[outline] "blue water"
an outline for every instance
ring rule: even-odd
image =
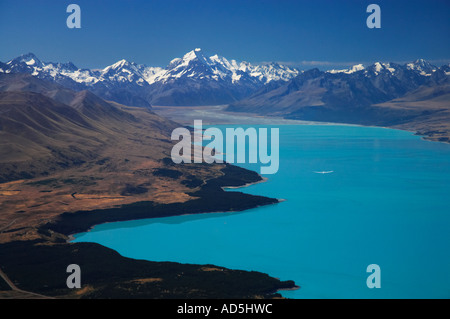
[[[116,250],[122,255],[138,259],[203,264],[214,264],[234,269],[256,270],[284,280],[293,280],[302,288],[294,291],[283,291],[281,295],[291,298],[450,298],[450,145],[422,140],[408,132],[381,128],[329,125],[280,125],[280,167],[277,174],[267,176],[269,181],[240,189],[249,193],[285,199],[282,203],[235,213],[216,213],[103,224],[76,236],[75,242],[96,242]],[[369,264],[379,264],[381,271],[381,288],[369,289],[365,282],[370,274],[365,271]],[[259,164],[242,166],[259,171]],[[334,171],[329,174],[317,174],[316,171]]]

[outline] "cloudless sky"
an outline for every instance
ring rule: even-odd
[[[42,61],[63,62],[71,61],[80,68],[102,68],[124,58],[128,60],[152,66],[166,66],[170,60],[198,47],[202,48],[207,55],[219,54],[227,58],[258,63],[274,61],[287,62],[305,69],[316,66],[323,67],[380,61],[387,62],[404,62],[422,58],[429,60],[439,66],[450,61],[450,0],[386,0],[327,0],[145,0],[110,1],[102,0],[28,0],[0,0],[0,61],[5,62],[23,53],[34,52]],[[66,8],[71,2],[81,6],[81,29],[69,29],[66,25]],[[381,29],[369,29],[366,25],[366,8],[371,2],[381,6]]]

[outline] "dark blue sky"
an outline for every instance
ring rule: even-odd
[[[166,66],[170,60],[198,47],[202,48],[208,55],[217,54],[240,61],[259,62],[279,61],[292,63],[306,69],[316,66],[325,68],[378,61],[404,62],[424,58],[440,65],[450,61],[450,1],[378,0],[328,0],[292,1],[284,0],[162,0],[154,1],[134,0],[122,1],[73,0],[69,1],[55,0],[26,1],[20,0],[0,0],[0,61],[4,62],[23,53],[32,52],[45,61],[65,62],[72,61],[79,67],[102,68],[123,58],[152,66]],[[381,29],[369,29],[366,25],[366,6],[372,2],[381,6]],[[67,29],[66,24],[66,8],[71,2],[81,6],[81,29]]]

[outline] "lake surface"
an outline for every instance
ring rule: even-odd
[[[280,165],[278,173],[266,176],[268,181],[238,190],[249,193],[285,199],[282,203],[235,213],[215,213],[114,223],[99,225],[88,232],[76,235],[74,242],[96,242],[116,250],[124,256],[155,261],[174,261],[183,263],[214,264],[234,269],[256,270],[284,280],[294,280],[302,289],[281,292],[283,296],[290,298],[450,298],[450,144],[425,141],[409,132],[379,128],[336,125],[279,125],[280,133]],[[378,264],[381,270],[381,288],[369,289],[365,282],[369,275],[366,271],[368,264]],[[259,165],[238,164],[259,171]],[[334,171],[327,174],[315,173],[321,171]]]

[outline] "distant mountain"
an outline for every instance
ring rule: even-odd
[[[275,63],[264,65],[253,65],[247,62],[238,62],[216,55],[209,57],[205,56],[201,49],[194,49],[180,58],[173,59],[166,68],[151,67],[124,60],[119,61],[101,70],[80,69],[70,62],[62,63],[43,62],[32,53],[22,55],[5,63],[0,63],[0,73],[27,73],[38,78],[55,82],[75,91],[88,90],[105,99],[128,105],[148,107],[152,104],[159,105],[213,105],[230,103],[248,96],[268,83],[288,81],[300,73],[297,69],[291,68]]]
[[[400,97],[422,86],[432,86],[441,85],[449,82],[449,73],[446,66],[439,68],[423,60],[419,60],[402,65],[394,63],[383,63],[377,62],[367,67],[358,65],[346,70],[332,70],[324,72],[314,69],[304,72],[282,85],[269,90],[264,88],[248,97],[230,105],[226,110],[237,112],[248,112],[267,115],[274,115],[297,119],[308,120],[368,124],[380,123],[387,120],[386,115],[374,111],[372,105],[389,101]],[[399,120],[394,118],[390,121]]]
[[[140,78],[143,76],[136,70],[135,64],[119,62],[102,70],[79,69],[72,62],[64,63],[41,62],[32,52],[15,58],[0,66],[0,72],[7,73],[27,73],[37,78],[55,82],[75,91],[88,90],[106,99],[111,100],[127,105],[144,106],[149,107],[150,105],[143,97],[145,94],[145,88],[149,84]]]
[[[203,105],[226,104],[239,100],[249,95],[269,82],[284,82],[299,74],[298,70],[280,65],[275,63],[255,66],[247,62],[238,63],[234,60],[230,61],[223,57],[216,55],[207,58],[199,48],[187,53],[183,57],[172,60],[166,69],[155,77],[155,81],[151,87],[151,100],[153,105]]]

